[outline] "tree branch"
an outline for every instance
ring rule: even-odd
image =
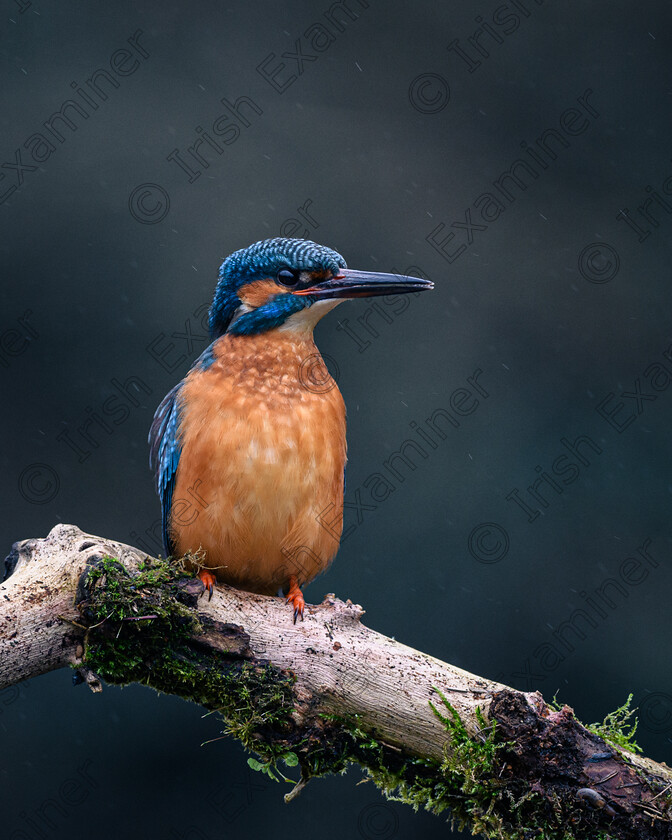
[[[189,699],[221,714],[227,730],[261,757],[251,765],[274,776],[279,761],[302,768],[297,793],[310,777],[342,771],[351,762],[359,763],[387,794],[438,813],[448,808],[453,819],[490,838],[624,838],[672,838],[672,770],[605,740],[578,722],[570,708],[554,709],[537,693],[522,693],[454,667],[366,628],[361,622],[362,608],[328,594],[321,605],[306,607],[305,621],[294,626],[282,600],[218,586],[210,602],[202,596],[201,582],[185,573],[180,562],[153,559],[137,548],[87,534],[70,525],[59,525],[45,538],[16,543],[7,559],[5,581],[0,587],[0,689],[29,678],[68,665],[95,690],[100,690],[100,678],[115,684],[137,682]]]

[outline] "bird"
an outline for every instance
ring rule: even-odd
[[[424,291],[433,288],[432,281],[410,276],[351,270],[339,252],[306,239],[270,238],[231,253],[221,265],[208,320],[211,341],[184,378],[169,391],[156,410],[149,434],[150,462],[161,503],[163,540],[166,556],[183,557],[188,570],[199,577],[210,598],[218,581],[249,592],[285,597],[293,609],[293,622],[305,615],[303,587],[329,566],[338,550],[342,530],[346,453],[346,412],[343,398],[313,340],[313,328],[322,317],[347,299]]]

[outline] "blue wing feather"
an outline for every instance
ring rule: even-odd
[[[167,557],[173,553],[174,545],[169,534],[169,519],[176,474],[181,452],[181,446],[178,435],[181,411],[180,412],[179,395],[184,382],[180,382],[164,397],[155,414],[149,435],[150,451],[150,468],[154,469],[157,491],[162,503],[162,529],[164,546]]]
[[[179,434],[181,415],[180,393],[184,380],[174,387],[164,398],[155,412],[148,439],[150,446],[150,467],[155,473],[156,487],[162,503],[162,530],[164,546],[167,556],[174,554],[174,544],[169,535],[169,520],[177,471],[182,449]],[[214,364],[214,341],[196,360],[191,368],[206,370]]]

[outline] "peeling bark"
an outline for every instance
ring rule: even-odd
[[[217,586],[211,601],[201,597],[201,582],[176,572],[170,580],[151,570],[167,570],[137,548],[86,534],[71,525],[58,525],[46,538],[18,542],[6,560],[6,578],[0,589],[0,689],[54,669],[72,666],[93,689],[100,689],[99,676],[110,682],[141,682],[221,711],[230,730],[269,764],[291,754],[302,766],[301,788],[310,776],[337,771],[353,760],[363,765],[383,789],[438,812],[445,808],[485,836],[508,838],[648,838],[671,838],[672,771],[666,766],[616,748],[578,722],[569,706],[555,712],[538,693],[522,693],[454,667],[367,628],[361,622],[363,608],[328,594],[322,604],[306,607],[305,621],[294,626],[283,600]],[[133,600],[121,604],[121,589]]]

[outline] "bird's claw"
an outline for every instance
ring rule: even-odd
[[[197,575],[204,587],[204,591],[208,591],[209,593],[208,600],[211,600],[215,582],[216,582],[216,577],[210,572],[206,570],[201,570]]]
[[[301,597],[301,603],[296,603],[293,599],[288,598],[286,604],[291,602],[294,607],[293,616],[293,624],[296,624],[297,618],[299,616],[302,622],[304,619],[304,609],[305,603]]]
[[[303,594],[295,578],[290,578],[290,585],[288,594],[286,600],[287,605],[291,603],[294,608],[293,617],[293,622],[295,625],[298,617],[300,617],[302,622],[304,619],[305,602]]]

